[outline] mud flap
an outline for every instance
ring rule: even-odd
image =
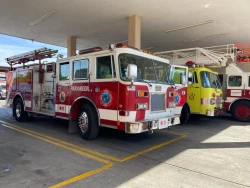
[[[74,133],[78,133],[79,131],[78,125],[77,121],[70,120],[69,123],[68,129],[68,133],[73,134]]]

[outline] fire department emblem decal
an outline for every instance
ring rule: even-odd
[[[66,96],[64,92],[60,92],[59,97],[60,102],[64,102],[66,98]]]
[[[194,100],[195,95],[196,94],[192,93],[190,95],[189,93],[189,98],[190,100]]]
[[[178,104],[179,104],[180,100],[181,97],[180,97],[179,93],[177,93],[175,99],[175,103]]]
[[[111,105],[112,99],[112,95],[111,95],[109,90],[105,89],[106,90],[102,90],[101,93],[100,97],[101,105],[105,107],[109,107]]]

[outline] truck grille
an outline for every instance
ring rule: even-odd
[[[151,102],[150,109],[151,107],[151,112],[154,112],[165,111],[165,103],[166,105],[165,98],[165,94],[161,93],[162,94],[152,93],[151,96]]]

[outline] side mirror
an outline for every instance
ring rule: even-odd
[[[132,82],[134,78],[137,78],[137,65],[131,64],[130,63],[127,67],[127,72],[126,70],[127,74],[128,75],[126,75],[128,79],[130,79]]]
[[[186,76],[187,75],[183,74],[181,76],[181,83],[182,85],[186,85]]]
[[[54,74],[50,77],[55,78],[56,78],[56,75]]]
[[[188,72],[188,78],[192,78],[193,76],[192,72]]]

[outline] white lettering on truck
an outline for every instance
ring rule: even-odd
[[[74,91],[89,91],[89,87],[87,86],[71,86],[71,90]]]

